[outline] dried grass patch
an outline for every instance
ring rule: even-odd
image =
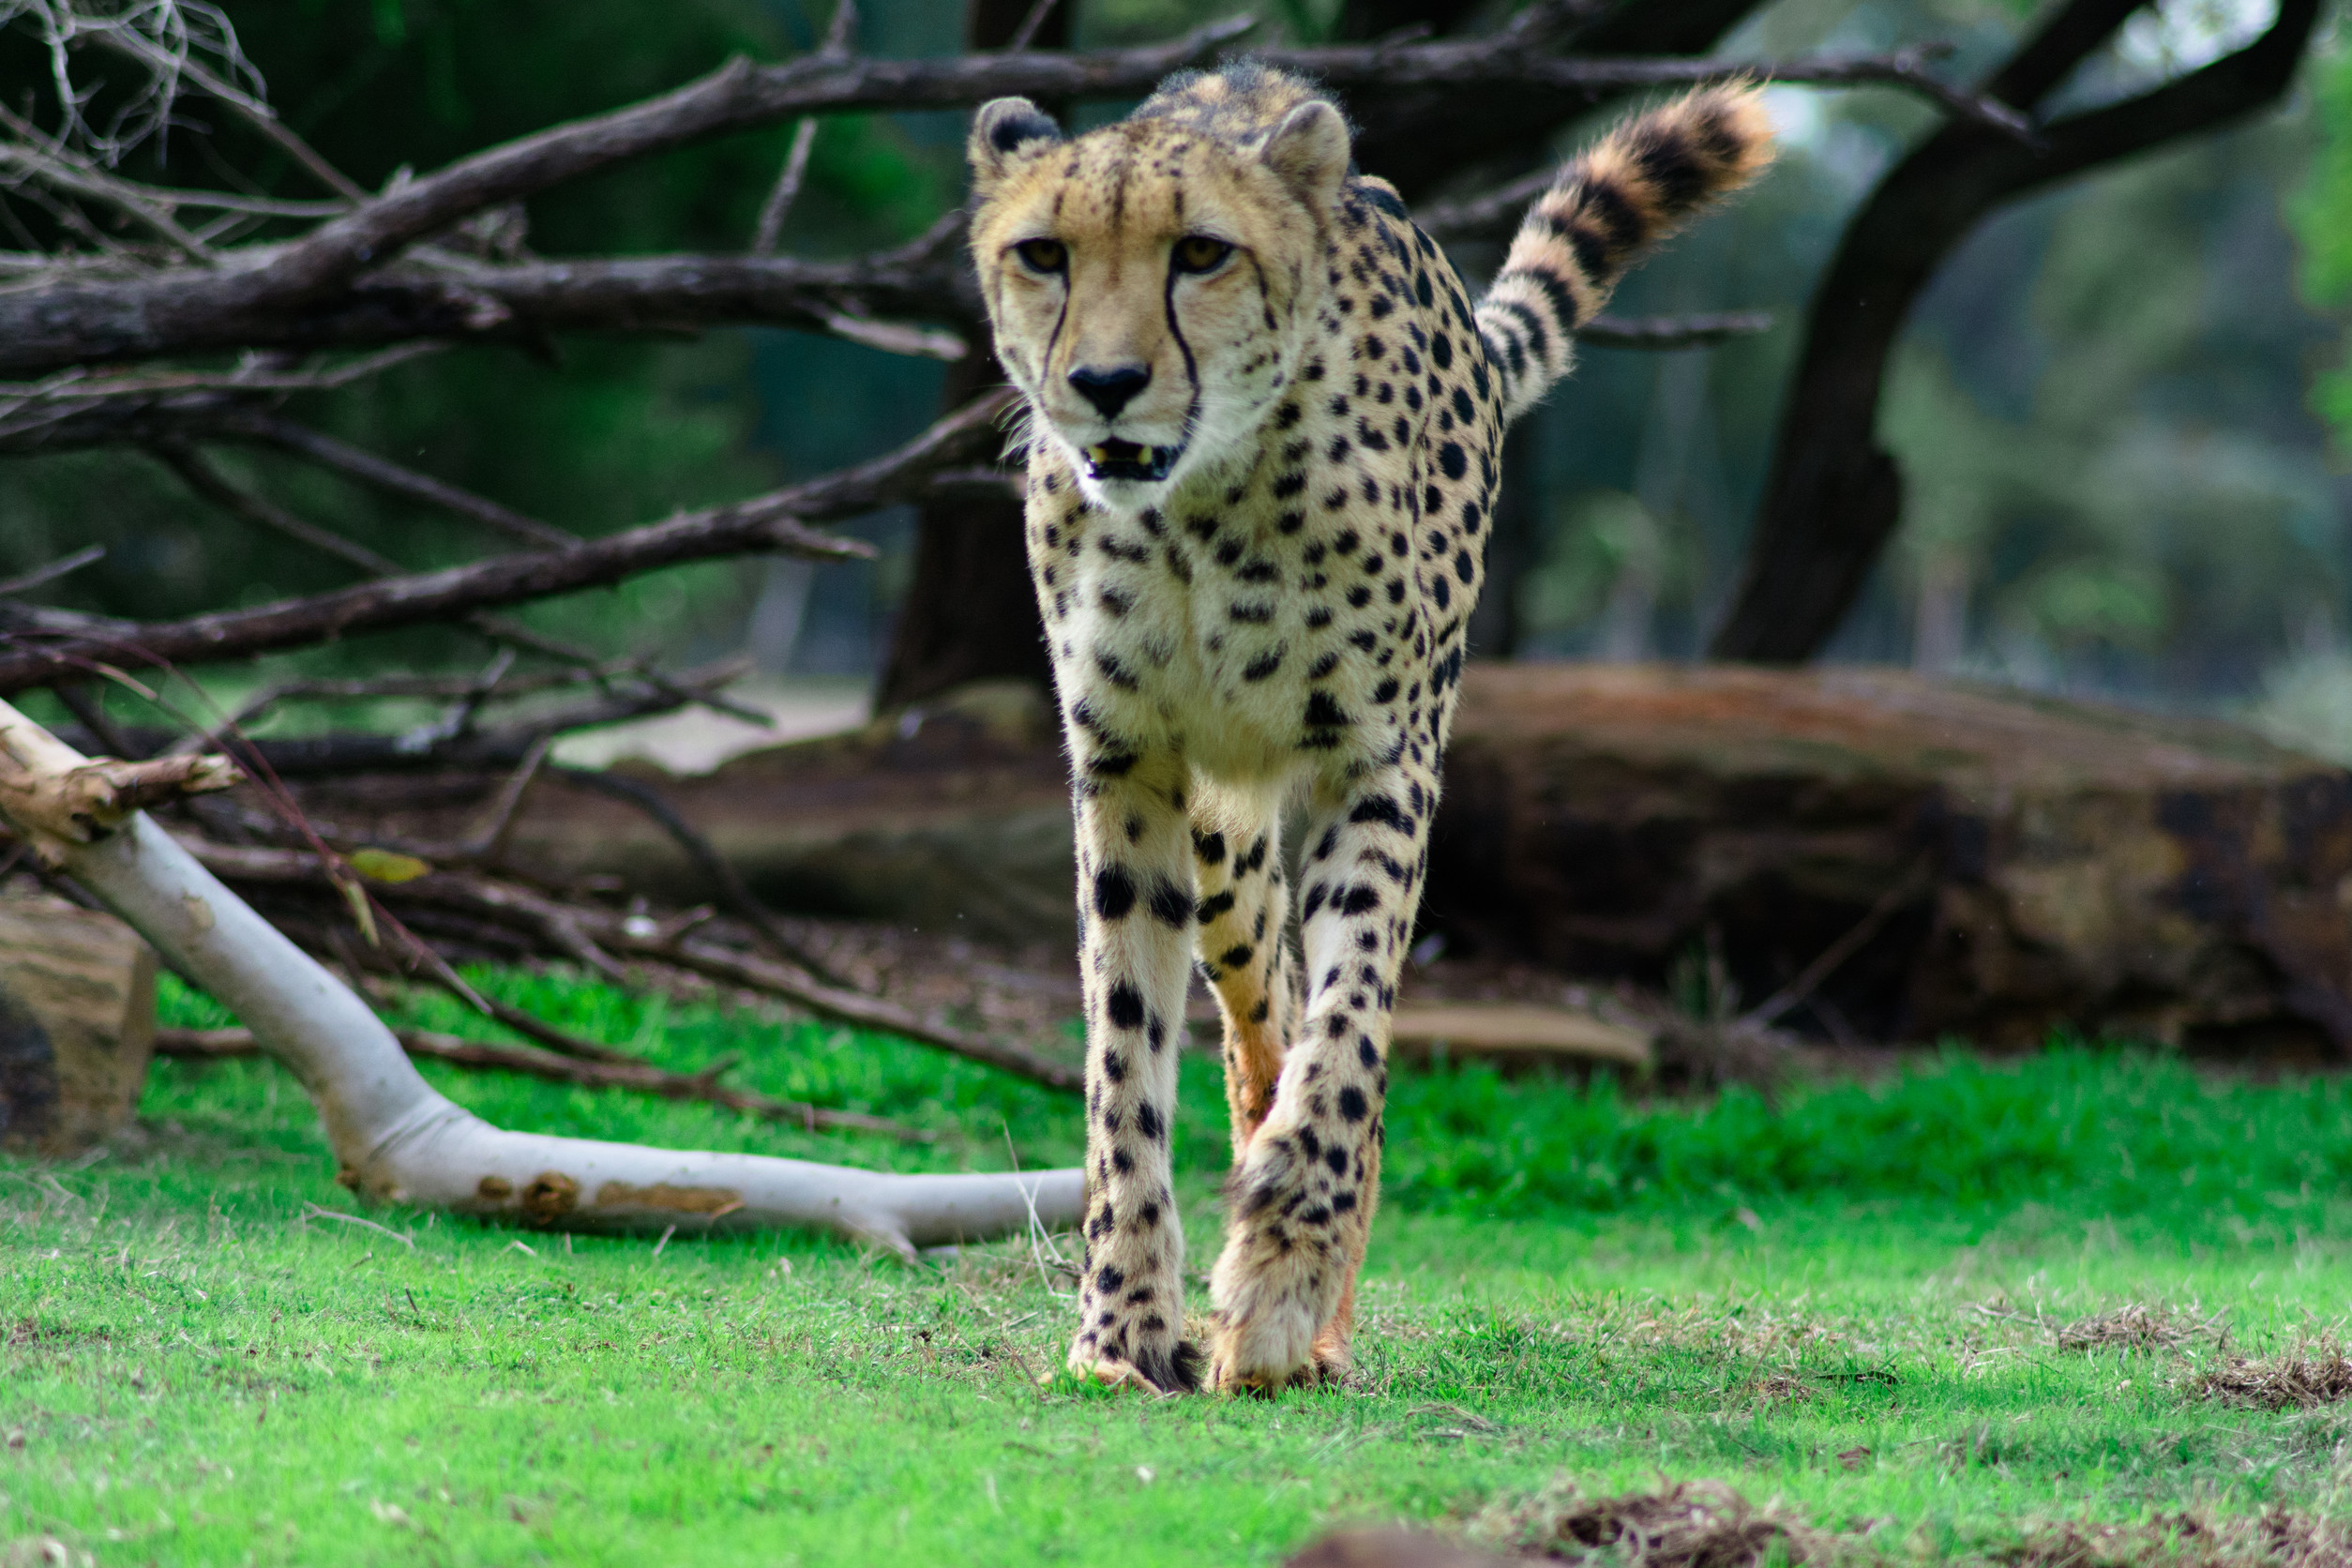
[[[2226,1336],[2219,1313],[2206,1316],[2167,1307],[2133,1304],[2109,1311],[2075,1319],[2059,1328],[2056,1341],[2058,1349],[2082,1351],[2110,1349],[2145,1352],[2171,1349],[2200,1341],[2219,1342]]]
[[[2185,1514],[2161,1515],[2145,1523],[2126,1526],[2060,1525],[2034,1531],[2018,1546],[1994,1553],[1996,1560],[2015,1568],[2352,1568],[2352,1530],[2342,1523],[2280,1510],[2256,1517],[2218,1519]]]
[[[1785,1372],[1777,1372],[1758,1377],[1748,1385],[1749,1392],[1758,1400],[1774,1405],[1782,1405],[1807,1402],[1815,1396],[1816,1391],[1811,1382],[1802,1376]]]
[[[2352,1398],[2352,1364],[2336,1339],[2329,1335],[2311,1345],[2268,1359],[2231,1358],[2226,1364],[2202,1371],[2186,1385],[2188,1392],[2197,1396],[2273,1410],[2317,1408]]]
[[[1868,1555],[1858,1537],[1823,1531],[1772,1508],[1759,1508],[1720,1482],[1700,1481],[1679,1484],[1658,1492],[1590,1499],[1573,1486],[1546,1491],[1518,1504],[1483,1514],[1471,1528],[1474,1537],[1551,1561],[1608,1563],[1613,1568],[1752,1568],[1770,1560],[1799,1565],[1851,1562]]]

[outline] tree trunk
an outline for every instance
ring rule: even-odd
[[[1814,298],[1803,353],[1784,410],[1773,464],[1732,604],[1710,648],[1713,657],[1772,663],[1802,662],[1829,641],[1855,600],[1902,514],[1903,481],[1896,460],[1876,442],[1876,414],[1889,362],[1915,300],[1943,261],[1990,212],[2028,190],[2234,119],[2276,99],[2290,82],[2318,17],[2318,0],[2284,0],[2270,28],[2247,48],[2136,98],[2056,121],[2032,143],[1964,121],[1950,122],[1897,165],[1853,219]],[[2055,88],[2138,7],[2137,0],[2074,0],[2012,58],[1984,88],[1986,96],[2028,110]]]
[[[972,497],[927,502],[919,510],[913,578],[897,616],[877,701],[879,710],[897,709],[957,686],[990,679],[1018,679],[1050,690],[1051,675],[1042,620],[1027,567],[1022,502],[1010,497]],[[967,18],[967,47],[994,51],[1010,44],[1034,0],[972,0]],[[1004,378],[989,344],[975,340],[970,354],[948,369],[941,406],[951,411]],[[1066,48],[1075,0],[1063,0],[1047,14],[1031,43],[1036,48]]]

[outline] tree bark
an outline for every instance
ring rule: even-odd
[[[1916,299],[1948,254],[1992,211],[2027,191],[2248,114],[2284,93],[2308,43],[2319,10],[2317,0],[2284,0],[2273,24],[2250,46],[2145,95],[2051,123],[2035,144],[1957,121],[1946,125],[1890,172],[1851,223],[1813,300],[1802,357],[1785,407],[1773,464],[1737,590],[1710,650],[1713,657],[1770,663],[1800,663],[1820,651],[1854,603],[1902,513],[1903,481],[1896,460],[1876,441],[1876,414],[1890,359]],[[1983,88],[1984,96],[2028,110],[2136,9],[2135,0],[2074,0],[2021,49]]]
[[[394,1036],[366,1003],[236,897],[143,811],[114,809],[131,798],[118,791],[98,807],[85,761],[4,702],[0,709],[0,807],[17,833],[148,940],[163,957],[246,1022],[262,1047],[296,1075],[319,1109],[346,1185],[372,1199],[563,1229],[699,1231],[779,1226],[819,1229],[875,1244],[906,1258],[920,1247],[1076,1222],[1082,1201],[1083,1173],[1074,1169],[1015,1175],[894,1175],[765,1156],[685,1152],[503,1131],[460,1108],[423,1082]]]

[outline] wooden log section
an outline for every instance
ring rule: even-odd
[[[144,1083],[154,1036],[157,969],[153,951],[121,921],[47,896],[0,897],[0,1142],[16,1151],[58,1157],[83,1150],[129,1125]]]
[[[1768,997],[1876,913],[1874,932],[1782,1020],[1818,1033],[1890,1041],[1955,1035],[1990,1047],[2031,1047],[2058,1028],[2176,1043],[2206,1053],[2341,1059],[2352,1046],[2352,774],[2218,721],[2163,717],[1882,671],[1551,665],[1481,668],[1467,680],[1433,845],[1425,919],[1463,947],[1534,959],[1572,973],[1628,975],[1661,986],[1713,942],[1747,1005]]]

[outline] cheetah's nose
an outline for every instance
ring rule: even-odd
[[[1066,378],[1070,385],[1093,405],[1106,419],[1115,419],[1122,410],[1147,386],[1152,377],[1149,367],[1131,365],[1108,368],[1080,366],[1072,369]]]

